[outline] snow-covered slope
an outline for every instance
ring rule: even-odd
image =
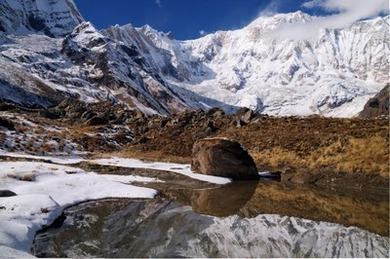
[[[0,32],[24,34],[32,32],[43,33],[54,37],[63,36],[72,31],[73,28],[78,24],[83,21],[83,19],[73,1],[74,0],[0,0]]]
[[[48,106],[56,103],[65,97],[76,98],[90,102],[101,100],[120,101],[149,113],[169,114],[187,109],[206,109],[217,106],[231,112],[241,106],[274,115],[303,115],[318,114],[347,117],[359,114],[368,99],[376,94],[389,80],[389,16],[357,22],[343,29],[327,29],[309,39],[294,39],[278,36],[281,28],[297,23],[308,22],[316,18],[301,12],[276,15],[272,17],[260,17],[242,29],[231,31],[219,31],[196,40],[176,41],[168,34],[159,32],[148,26],[136,28],[131,25],[115,26],[99,31],[90,23],[83,21],[72,1],[40,0],[3,0],[0,5],[0,29],[6,33],[0,33],[0,98],[30,106]],[[28,18],[32,14],[44,21],[44,29],[33,28]]]
[[[31,257],[28,255],[36,232],[41,229],[44,225],[49,225],[57,218],[61,215],[63,208],[74,204],[88,200],[109,198],[113,197],[132,198],[153,198],[158,192],[152,189],[134,186],[125,183],[141,181],[155,181],[156,179],[145,177],[141,177],[109,175],[101,175],[91,172],[87,172],[78,168],[45,163],[19,161],[21,162],[0,162],[1,171],[0,174],[0,188],[3,190],[11,190],[15,194],[13,197],[1,198],[0,203],[2,210],[0,217],[0,254],[2,258],[21,258]],[[28,177],[32,180],[23,180],[23,177]]]
[[[235,106],[244,106],[275,115],[297,115],[320,114],[335,116],[353,116],[361,109],[369,97],[380,90],[389,79],[389,16],[358,22],[344,29],[322,30],[319,36],[308,40],[300,40],[277,37],[278,28],[300,22],[309,22],[315,17],[299,12],[287,14],[281,14],[271,17],[259,18],[241,30],[217,32],[196,40],[179,42],[167,40],[165,36],[159,37],[152,33],[146,33],[158,46],[169,51],[172,56],[171,61],[181,77],[186,78],[182,86],[201,95]]]
[[[83,22],[64,38],[54,38],[39,34],[19,35],[6,35],[0,47],[0,99],[4,99],[29,106],[49,106],[57,103],[65,98],[76,98],[86,102],[91,102],[102,100],[122,101],[132,107],[136,107],[147,113],[154,113],[167,114],[185,109],[186,105],[176,94],[169,89],[169,85],[160,78],[158,73],[151,69],[137,48],[114,41],[100,33],[88,22]]]

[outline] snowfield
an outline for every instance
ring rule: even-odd
[[[158,181],[157,179],[145,177],[131,176],[100,175],[72,167],[47,163],[35,162],[0,162],[0,190],[9,190],[17,194],[16,196],[0,198],[0,255],[7,257],[26,257],[30,250],[35,233],[44,226],[52,223],[62,212],[65,207],[81,202],[89,200],[108,198],[153,198],[158,192],[152,189],[133,186],[125,183],[137,181],[144,182]]]

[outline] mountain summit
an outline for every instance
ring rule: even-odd
[[[90,22],[85,22],[72,1],[46,0],[3,0],[0,5],[0,44],[0,98],[28,106],[51,106],[68,97],[88,102],[107,100],[124,103],[147,113],[171,114],[186,109],[208,109],[212,107],[220,107],[229,112],[241,107],[247,107],[260,112],[277,116],[319,114],[327,116],[348,117],[357,115],[363,108],[368,99],[380,91],[389,80],[389,16],[360,21],[341,29],[324,29],[311,39],[290,38],[279,33],[281,28],[287,29],[297,23],[307,23],[317,18],[301,12],[277,15],[270,17],[260,17],[242,29],[231,31],[219,31],[194,40],[182,41],[172,39],[170,35],[155,30],[148,25],[137,29],[131,25],[115,26],[99,31]]]

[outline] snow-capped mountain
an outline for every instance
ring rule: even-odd
[[[389,17],[381,18],[358,22],[344,29],[322,31],[318,38],[310,40],[298,40],[273,38],[277,28],[300,22],[309,22],[315,18],[301,12],[286,14],[281,14],[271,17],[259,18],[244,28],[236,31],[221,31],[196,40],[179,42],[157,37],[151,33],[146,33],[161,48],[169,50],[172,55],[172,63],[185,79],[182,86],[201,95],[235,106],[246,106],[253,109],[276,115],[306,115],[316,113],[338,116],[352,116],[360,109],[371,95],[379,91],[389,79]]]
[[[75,26],[84,21],[73,1],[74,0],[0,0],[0,32],[24,34],[31,33],[43,33],[55,37],[63,36],[72,31]]]
[[[147,113],[154,113],[167,114],[185,109],[187,104],[179,98],[159,76],[144,60],[137,49],[112,40],[96,30],[89,22],[83,22],[64,38],[54,38],[39,34],[21,35],[9,35],[3,36],[0,52],[0,98],[27,106],[41,106],[45,107],[56,104],[66,98],[73,98],[88,102],[103,100],[121,101],[132,107],[136,107]]]
[[[84,21],[72,1],[48,0],[1,0],[0,5],[0,59],[0,98],[30,106],[50,106],[66,97],[77,98],[85,101],[114,100],[126,103],[131,107],[136,107],[147,113],[169,114],[186,109],[206,109],[217,106],[230,111],[242,106],[273,115],[300,115],[321,114],[329,116],[353,116],[359,113],[368,99],[380,91],[389,80],[389,16],[357,22],[343,29],[327,29],[311,39],[290,39],[276,36],[280,27],[310,21],[316,18],[301,12],[276,15],[272,17],[260,17],[242,29],[231,31],[219,31],[196,40],[180,41],[174,39],[168,34],[156,31],[147,25],[137,29],[131,25],[115,26],[99,31],[90,23]],[[36,19],[42,26],[36,27]]]

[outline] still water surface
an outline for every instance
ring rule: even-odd
[[[36,236],[34,244],[34,255],[42,257],[78,257],[83,256],[106,257],[308,257],[389,257],[389,203],[387,191],[367,191],[336,189],[322,189],[317,187],[287,184],[271,181],[246,181],[237,182],[217,188],[203,188],[195,190],[190,188],[161,188],[161,195],[151,200],[138,200],[118,199],[86,202],[66,209],[63,216],[54,225],[43,230]]]

